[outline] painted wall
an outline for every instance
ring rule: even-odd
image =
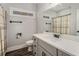
[[[50,28],[50,26],[45,25],[44,23],[46,22],[52,22],[52,17],[55,17],[57,15],[55,11],[46,11],[52,8],[55,7],[56,4],[53,3],[39,3],[39,4],[37,4],[37,22],[38,22],[38,26],[37,26],[38,29],[37,28],[38,32],[45,32],[47,28]],[[42,17],[46,15],[46,16],[49,16],[51,18],[47,20]],[[52,28],[51,29],[50,31],[52,31]],[[45,27],[47,27],[45,30]],[[52,26],[51,27],[52,27]]]
[[[33,34],[36,33],[36,16],[30,17],[30,16],[29,17],[21,17],[21,16],[19,17],[19,16],[12,16],[12,15],[10,15],[10,8],[17,8],[18,10],[22,10],[22,11],[29,11],[29,12],[33,12],[36,15],[36,5],[35,4],[30,4],[30,3],[29,4],[25,4],[23,3],[23,4],[2,4],[3,7],[5,8],[6,11],[7,11],[7,49],[9,51],[13,49],[14,50],[14,49],[19,49],[19,46],[20,48],[24,47],[26,41],[32,39]],[[16,23],[9,23],[10,20],[19,20],[22,21],[23,23],[20,24],[16,24]],[[21,39],[16,39],[16,34],[20,32],[22,33],[22,36]],[[14,47],[14,48],[13,47]],[[16,48],[15,48],[16,47]]]
[[[50,25],[45,24],[46,22],[51,23],[52,23],[52,17],[55,17],[56,16],[56,12],[41,12],[43,13],[39,13],[38,16],[38,32],[46,32],[44,31],[49,30],[51,33],[52,29],[52,26]],[[43,18],[43,16],[48,16],[49,18],[50,19]]]

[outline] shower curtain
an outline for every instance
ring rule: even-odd
[[[54,18],[53,19],[53,32],[57,33],[66,34],[70,34],[70,14],[62,16],[61,16]]]
[[[4,22],[5,18],[5,13],[2,7],[0,5],[0,56],[5,55],[5,45],[4,47],[5,41],[4,34],[5,28],[4,30],[5,26]]]

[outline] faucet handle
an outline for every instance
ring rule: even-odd
[[[61,36],[58,34],[54,34],[54,37],[59,38]]]

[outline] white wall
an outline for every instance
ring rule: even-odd
[[[36,15],[36,5],[34,4],[28,3],[30,4],[26,4],[22,3],[24,4],[2,4],[2,5],[5,9],[7,12],[7,47],[8,51],[16,49],[19,49],[18,45],[19,46],[20,46],[24,47],[22,46],[26,44],[24,43],[28,40],[32,39],[33,34],[36,33],[36,16],[31,17],[22,17],[9,15],[10,11],[9,13],[11,7],[12,8],[17,8],[19,10],[20,8],[23,12],[24,9],[24,11],[28,11],[32,12]],[[11,20],[19,20],[23,22],[22,24],[12,24],[8,22]],[[21,31],[22,35],[21,39],[16,39],[16,35],[19,31],[20,33]],[[17,46],[16,48],[11,48],[14,47]],[[20,47],[20,48],[21,48],[22,47]]]
[[[55,17],[56,16],[56,12],[46,12],[48,11],[40,13],[38,15],[38,32],[45,32],[47,30],[52,31],[51,27],[53,26],[48,25],[48,26],[44,23],[48,22],[52,23],[52,17]],[[49,16],[49,19],[46,19],[42,17],[45,16]]]
[[[38,29],[37,28],[38,32],[45,32],[46,29],[43,28],[47,26],[44,24],[44,20],[46,23],[48,20],[48,22],[52,22],[52,19],[51,18],[56,16],[56,12],[50,11],[46,11],[48,10],[55,6],[57,4],[53,3],[41,3],[37,4],[37,17],[38,27],[37,25]],[[45,17],[45,15],[50,17],[50,19],[46,20],[45,21],[43,17],[44,15]],[[46,27],[49,28],[49,27],[50,26]],[[52,32],[52,29],[51,30]]]

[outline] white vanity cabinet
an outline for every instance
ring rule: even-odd
[[[33,38],[34,42],[33,43],[33,55],[36,56],[70,56],[70,55],[58,49],[53,46],[52,46],[44,41],[38,38],[34,37]]]

